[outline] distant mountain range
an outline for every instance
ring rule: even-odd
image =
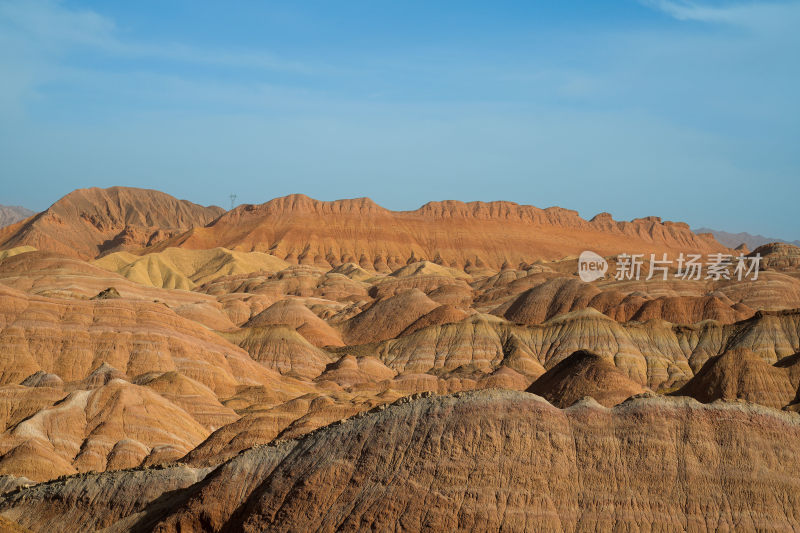
[[[0,205],[0,227],[4,227],[29,217],[35,213],[35,212],[23,207],[17,206],[6,206]]]
[[[703,233],[711,233],[718,242],[723,245],[730,248],[735,248],[744,243],[749,250],[753,250],[759,246],[770,243],[777,242],[792,244],[796,246],[800,246],[800,240],[789,241],[781,239],[759,235],[754,235],[746,232],[736,233],[732,233],[703,227],[691,230],[696,234]],[[36,212],[21,206],[10,206],[0,205],[0,228],[10,225],[34,215]]]
[[[734,248],[744,243],[750,251],[762,245],[775,242],[779,242],[792,244],[796,246],[800,246],[800,240],[791,241],[759,235],[753,235],[745,232],[739,233],[732,233],[706,228],[699,228],[692,230],[696,233],[712,233],[716,240],[720,243],[730,248]]]
[[[193,250],[223,247],[231,250],[266,252],[291,264],[313,265],[329,270],[345,263],[356,263],[361,268],[388,273],[408,264],[425,260],[461,270],[493,269],[577,256],[586,249],[606,256],[625,251],[635,253],[685,251],[712,253],[726,250],[714,240],[695,236],[685,223],[664,221],[655,216],[617,222],[606,212],[586,221],[576,211],[555,207],[544,209],[507,202],[429,202],[415,211],[391,211],[366,198],[324,202],[298,194],[275,199],[260,205],[241,205],[226,213],[222,208],[198,206],[157,191],[120,187],[105,189],[80,189],[68,194],[23,227],[0,234],[0,250],[26,246],[88,260],[117,251],[150,248],[149,252],[159,252],[171,247]]]

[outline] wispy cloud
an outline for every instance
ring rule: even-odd
[[[494,20],[497,37],[480,22],[452,33],[437,27],[424,40],[381,20],[304,20],[297,27],[310,33],[309,42],[277,37],[250,39],[254,46],[237,50],[233,31],[200,41],[180,41],[182,20],[163,21],[176,27],[172,37],[148,37],[130,30],[126,18],[116,20],[79,6],[80,0],[0,0],[0,162],[21,196],[13,201],[37,206],[43,188],[29,183],[56,184],[62,193],[81,185],[125,183],[160,188],[169,177],[176,193],[187,187],[224,198],[232,187],[252,199],[302,190],[316,196],[372,195],[398,208],[413,207],[433,197],[496,198],[512,190],[521,202],[566,205],[587,211],[616,210],[622,218],[655,213],[700,224],[745,229],[745,212],[753,231],[775,233],[798,226],[792,203],[797,196],[800,72],[797,61],[800,0],[757,2],[745,0],[639,0],[661,16],[655,24],[614,26],[598,20],[577,31],[567,31],[574,13],[564,13],[564,29],[531,19],[520,30]],[[761,190],[783,191],[765,203],[739,192],[755,182]],[[620,16],[639,20],[639,6],[620,2]],[[701,219],[711,196],[719,206],[713,219]],[[375,25],[376,35],[357,35],[366,26]],[[292,60],[298,52],[314,58],[307,63]],[[592,195],[576,195],[575,190],[592,190]],[[654,196],[655,183],[667,184]],[[364,46],[370,38],[381,46]],[[217,196],[196,201],[219,202]]]
[[[23,1],[17,0],[5,0],[0,3],[0,23],[7,30],[11,30],[35,39],[41,44],[79,45],[107,47],[115,43],[114,33],[115,25],[113,21],[94,12],[86,10],[74,10],[63,7],[59,2],[44,0]]]
[[[113,20],[90,10],[71,9],[57,0],[0,0],[0,29],[42,52],[58,53],[78,47],[121,58],[141,58],[248,69],[292,71],[299,73],[308,73],[313,70],[299,62],[282,59],[266,50],[229,50],[209,49],[178,43],[163,42],[157,43],[128,40],[121,37]]]
[[[759,2],[710,4],[687,1],[659,0],[641,0],[642,4],[659,10],[678,20],[722,24],[753,29],[773,31],[782,29],[796,31],[797,24],[800,20],[800,2],[795,1],[777,2]]]
[[[49,100],[48,94],[52,87],[72,87],[87,100],[99,95],[98,101],[127,97],[128,102],[149,100],[157,107],[163,107],[165,100],[176,106],[188,106],[215,103],[239,109],[249,105],[261,108],[277,99],[276,93],[288,99],[295,89],[266,83],[262,74],[278,74],[288,80],[308,80],[331,69],[315,67],[279,57],[267,50],[217,47],[131,38],[110,18],[88,9],[76,9],[58,0],[0,0],[0,91],[0,118],[25,120],[29,109]],[[76,58],[97,57],[113,64],[113,69],[92,67],[91,63],[72,61]],[[219,76],[219,69],[239,71],[236,76]]]

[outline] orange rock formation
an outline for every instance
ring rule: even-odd
[[[599,215],[587,222],[574,211],[555,207],[543,209],[506,202],[431,202],[414,211],[390,211],[379,206],[367,198],[326,202],[314,200],[302,195],[292,195],[259,205],[241,205],[204,228],[197,228],[159,244],[158,248],[173,246],[192,249],[204,249],[220,246],[235,250],[268,252],[288,262],[321,266],[328,269],[351,261],[368,270],[389,272],[411,262],[423,260],[458,268],[500,268],[504,265],[514,266],[539,259],[558,259],[590,249],[602,254],[695,251],[706,253],[726,249],[711,237],[694,235],[686,224],[660,221],[656,216],[626,222],[616,222],[607,214]]]
[[[38,531],[96,530],[223,531],[371,529],[451,530],[550,529],[577,531],[601,529],[672,530],[800,528],[797,476],[800,393],[800,248],[776,243],[758,248],[764,267],[757,280],[603,279],[589,284],[578,280],[576,255],[586,248],[603,254],[726,251],[711,238],[691,233],[686,226],[653,218],[617,223],[604,213],[587,222],[564,208],[540,209],[508,203],[432,202],[415,211],[392,212],[364,199],[323,203],[296,195],[223,213],[152,191],[114,188],[75,191],[35,217],[0,229],[0,529],[21,526]]]

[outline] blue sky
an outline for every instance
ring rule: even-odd
[[[509,200],[543,207],[557,205],[578,210],[584,218],[609,210],[618,220],[650,215],[733,231],[746,231],[789,239],[800,238],[800,217],[796,216],[800,179],[800,1],[751,2],[654,0],[474,2],[382,1],[267,2],[0,0],[0,203],[42,209],[76,187],[124,185],[153,188],[200,203],[226,206],[233,191],[241,202],[256,203],[298,191],[323,200],[366,196],[391,209],[413,209],[430,200]]]

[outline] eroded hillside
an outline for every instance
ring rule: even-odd
[[[615,253],[645,251],[727,252],[714,241],[653,217],[623,224],[603,215],[587,222],[568,210],[544,210],[507,203],[435,203],[412,212],[390,212],[366,200],[318,202],[298,195],[228,212],[198,206],[150,191],[92,189],[71,194],[44,213],[1,231],[0,286],[0,515],[33,530],[128,529],[150,530],[383,529],[396,522],[414,530],[532,528],[578,531],[617,526],[659,529],[796,528],[796,431],[800,402],[800,249],[787,244],[763,245],[758,279],[682,279],[673,267],[664,278],[616,280]],[[579,279],[576,255],[584,245],[607,255],[612,274],[590,284]],[[728,499],[708,498],[724,490]]]

